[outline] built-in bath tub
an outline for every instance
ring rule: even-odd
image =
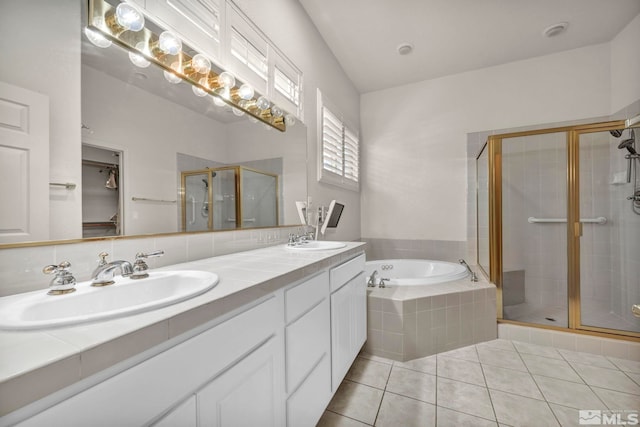
[[[497,337],[496,308],[496,288],[480,275],[479,282],[472,282],[465,266],[457,263],[429,260],[403,259],[387,259],[366,262],[366,280],[377,270],[376,287],[367,287],[368,297],[368,338],[364,348],[367,353],[402,361],[406,361],[493,339]],[[385,288],[377,287],[381,278],[391,279],[385,282]],[[471,266],[476,272],[477,267]]]
[[[375,271],[377,271],[377,284],[381,278],[390,279],[384,283],[389,286],[414,286],[435,284],[448,282],[465,278],[469,275],[466,267],[460,264],[450,262],[429,260],[407,259],[390,259],[386,260],[371,261],[366,263],[366,274],[368,278]]]

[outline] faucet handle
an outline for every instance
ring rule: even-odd
[[[50,289],[48,293],[50,295],[58,295],[68,293],[75,291],[76,280],[70,270],[71,264],[67,261],[63,261],[57,265],[47,265],[42,270],[44,274],[55,274],[55,277],[51,281],[49,285]]]
[[[99,259],[100,257],[98,266],[103,266],[107,264],[108,263],[107,260],[106,260],[109,255],[109,254],[105,252],[98,253]]]
[[[164,250],[157,250],[159,251],[147,252],[149,253],[138,252],[133,266],[133,272],[130,277],[132,279],[140,279],[145,278],[149,276],[148,271],[149,267],[145,261],[145,259],[153,257],[158,257],[164,255]]]

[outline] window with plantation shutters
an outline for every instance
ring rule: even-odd
[[[329,109],[326,105],[322,105],[321,110],[321,122],[320,126],[321,130],[322,146],[321,152],[322,164],[319,173],[319,181],[336,185],[353,190],[359,191],[359,143],[358,134],[345,125],[344,121],[336,114]]]

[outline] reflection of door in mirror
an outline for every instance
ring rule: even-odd
[[[122,153],[118,151],[83,144],[82,149],[82,221],[83,237],[117,236],[123,234],[122,214],[121,209],[122,203],[121,199],[122,189],[121,163]]]
[[[238,210],[237,201],[238,179],[236,167],[224,167],[215,169],[216,176],[213,180],[213,230],[229,230],[239,227],[237,215],[236,214]]]
[[[278,225],[278,176],[273,174],[251,169],[245,167],[241,167],[241,194],[242,228],[259,227],[272,227]]]
[[[76,187],[67,182],[65,177],[55,177],[49,182],[49,99],[44,95],[15,86],[0,82],[0,192],[2,199],[0,206],[0,243],[11,243],[49,239],[49,197],[64,198]]]

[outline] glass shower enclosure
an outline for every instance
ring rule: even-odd
[[[181,231],[207,231],[228,230],[240,228],[273,227],[279,225],[279,180],[277,175],[242,166],[227,166],[223,167],[181,172]]]
[[[640,318],[634,316],[632,307],[640,303],[640,198],[636,198],[640,185],[640,156],[634,155],[635,145],[633,131],[624,127],[624,122],[603,123],[490,136],[487,143],[488,171],[483,171],[478,161],[478,182],[487,181],[489,212],[489,266],[491,280],[498,286],[498,317],[504,321],[531,324],[543,327],[589,331],[595,333],[640,337]],[[487,263],[486,252],[479,250],[481,266]]]

